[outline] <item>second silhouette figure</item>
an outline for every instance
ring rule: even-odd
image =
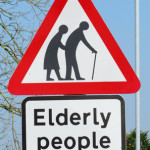
[[[80,76],[78,65],[76,57],[76,53],[79,43],[82,42],[94,53],[98,53],[97,52],[88,42],[85,37],[83,32],[84,30],[88,30],[89,28],[89,24],[86,22],[84,21],[80,23],[79,28],[76,29],[76,30],[72,32],[68,39],[66,43],[66,49],[65,53],[66,59],[66,80],[74,80],[71,78],[72,70],[73,69],[74,69],[75,75],[77,80],[86,80]]]

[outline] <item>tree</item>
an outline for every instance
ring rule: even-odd
[[[16,120],[16,119],[20,118],[21,114],[21,102],[23,98],[11,95],[7,90],[7,85],[10,78],[16,67],[20,61],[30,42],[50,7],[50,0],[1,0],[0,3],[0,149],[3,150],[11,149],[16,150],[21,150],[21,139],[19,131],[17,130],[18,126]],[[21,122],[20,125],[21,127]]]
[[[127,150],[136,150],[136,130],[132,130],[129,134],[128,133],[126,138],[127,140]],[[150,150],[150,138],[148,136],[149,131],[141,131],[140,135],[141,137],[141,149],[144,150]]]

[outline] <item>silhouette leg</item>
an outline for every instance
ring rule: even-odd
[[[49,81],[53,81],[55,79],[50,78],[51,70],[47,70],[47,75],[46,80]]]
[[[74,70],[75,74],[77,80],[86,80],[84,78],[80,77],[80,75],[77,62],[75,58],[73,65]]]
[[[60,73],[58,69],[56,69],[55,72],[57,76],[58,80],[63,80],[65,79],[61,78]]]
[[[69,80],[75,80],[71,78],[71,69],[72,65],[70,63],[66,65],[66,78],[64,79]]]

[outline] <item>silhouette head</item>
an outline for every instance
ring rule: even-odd
[[[65,25],[61,25],[59,28],[59,32],[63,34],[64,34],[68,32],[68,27]]]
[[[83,30],[87,30],[89,28],[89,24],[86,22],[84,21],[80,23],[80,29]]]

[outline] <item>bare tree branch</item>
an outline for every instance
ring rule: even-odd
[[[50,0],[0,0],[0,141],[1,139],[0,146],[1,150],[21,150],[21,142],[20,135],[16,129],[16,123],[15,119],[21,116],[21,104],[22,98],[12,95],[8,92],[7,88],[8,82],[14,71],[16,67],[20,61],[30,42],[36,32],[50,7]]]

